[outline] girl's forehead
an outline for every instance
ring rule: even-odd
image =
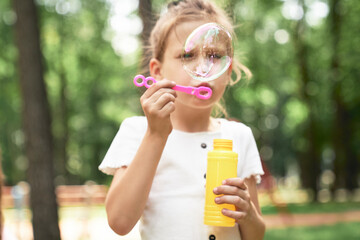
[[[176,42],[182,45],[184,44],[187,38],[191,33],[193,31],[198,27],[208,22],[204,21],[186,21],[188,22],[183,22],[176,24],[170,33],[169,36],[168,42],[172,44]]]

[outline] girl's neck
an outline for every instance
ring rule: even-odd
[[[171,119],[174,129],[186,132],[209,132],[216,131],[220,128],[220,123],[215,119],[211,117],[211,108],[207,109],[197,109],[185,108],[180,111],[179,109],[175,110],[171,115]],[[179,107],[181,106],[176,106]]]

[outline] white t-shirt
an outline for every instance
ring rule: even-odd
[[[215,132],[203,132],[191,133],[179,131],[174,129],[169,136],[157,169],[149,196],[140,224],[140,233],[143,240],[191,240],[206,240],[210,239],[223,240],[235,240],[241,238],[237,224],[233,227],[216,227],[208,226],[203,223],[203,218],[205,199],[205,177],[207,161],[207,152],[213,149],[213,139],[220,138],[233,140],[233,151],[238,153],[238,177],[245,178],[255,175],[260,181],[260,175],[264,174],[255,141],[250,128],[241,123],[230,121],[223,119],[218,119],[221,124],[220,130]],[[135,155],[147,128],[147,121],[145,117],[132,117],[124,120],[107,153],[99,169],[107,174],[114,174],[116,169],[130,164]]]

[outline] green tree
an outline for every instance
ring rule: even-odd
[[[156,20],[152,7],[152,1],[150,0],[139,0],[139,16],[141,17],[143,28],[141,35],[143,50],[141,62],[141,71],[143,75],[148,76],[149,76],[149,72],[148,68],[149,62],[152,56],[150,51],[146,51],[151,48],[149,48],[149,40],[151,32],[155,24]]]
[[[332,142],[335,154],[335,160],[334,167],[336,178],[334,188],[344,187],[351,190],[355,189],[357,186],[357,181],[359,170],[359,160],[356,155],[353,133],[353,126],[352,122],[354,118],[349,106],[349,102],[346,102],[346,96],[344,96],[344,89],[349,82],[348,76],[341,73],[344,72],[344,67],[342,62],[344,56],[341,56],[343,52],[343,46],[340,45],[343,40],[344,33],[342,31],[344,21],[346,17],[343,13],[345,7],[350,8],[350,4],[345,4],[341,1],[333,0],[330,3],[329,25],[331,40],[332,52],[329,79],[332,89],[332,98],[334,102],[335,115],[333,119],[333,127]]]
[[[254,76],[248,84],[240,84],[228,90],[226,101],[230,115],[252,127],[262,157],[275,176],[280,177],[293,174],[294,170],[300,172],[302,186],[317,191],[321,186],[320,175],[323,170],[336,171],[336,182],[333,189],[344,187],[351,189],[358,186],[355,180],[359,175],[359,152],[356,147],[359,135],[358,127],[359,117],[359,95],[355,90],[359,54],[355,42],[360,37],[353,32],[360,20],[355,17],[360,5],[354,1],[339,2],[329,1],[244,1],[230,4],[237,27],[236,55],[252,70]],[[330,11],[314,24],[313,13],[326,12],[328,8]]]
[[[24,155],[23,146],[23,133],[21,128],[20,107],[21,106],[20,95],[18,88],[16,61],[16,49],[13,37],[12,26],[15,22],[16,16],[9,1],[0,1],[0,32],[1,36],[0,41],[0,45],[1,49],[0,54],[0,133],[0,145],[2,149],[3,167],[5,176],[4,183],[7,184],[13,184],[22,178],[24,170],[27,168],[27,160]]]

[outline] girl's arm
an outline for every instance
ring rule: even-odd
[[[170,118],[170,113],[174,111],[175,92],[171,89],[175,84],[169,81],[166,80],[158,82],[146,91],[141,98],[141,103],[148,122],[148,127],[143,139],[133,160],[129,166],[120,168],[115,172],[113,180],[108,192],[105,203],[109,226],[117,233],[121,235],[127,234],[135,225],[144,211],[145,206],[157,168],[160,159],[168,137],[172,130]]]
[[[264,221],[262,217],[257,194],[256,182],[255,177],[253,177],[243,180],[239,178],[234,178],[225,180],[222,186],[220,186],[214,189],[214,194],[224,194],[224,195],[215,199],[215,203],[220,204],[227,203],[236,205],[236,211],[226,210],[228,209],[223,209],[222,213],[226,216],[233,218],[239,225],[241,235],[241,239],[246,240],[260,240],[264,238],[265,230],[265,225]]]
[[[124,167],[117,170],[115,174],[105,201],[108,220],[110,226],[117,234],[124,235],[130,232],[137,222],[142,214],[148,197],[153,180],[159,160],[166,142],[166,139],[153,136],[149,133],[146,133],[137,153],[129,167]]]

